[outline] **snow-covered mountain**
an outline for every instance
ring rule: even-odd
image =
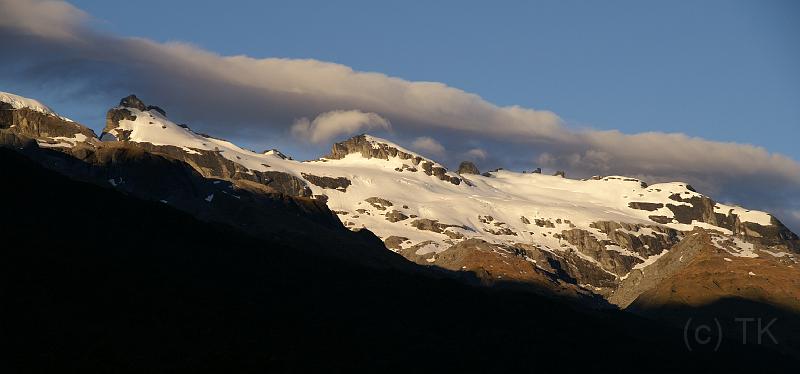
[[[718,203],[682,182],[653,184],[620,175],[579,180],[536,173],[521,173],[504,170],[478,174],[476,167],[465,167],[460,174],[385,139],[363,134],[333,145],[331,153],[315,161],[295,161],[274,149],[260,153],[241,148],[230,142],[196,132],[169,119],[163,109],[147,105],[132,95],[108,112],[106,126],[99,139],[77,132],[70,137],[37,135],[38,145],[66,151],[76,147],[101,148],[123,143],[185,162],[206,177],[256,183],[270,191],[292,196],[307,197],[326,203],[348,229],[366,228],[376,234],[389,249],[416,263],[473,272],[488,282],[510,281],[546,284],[552,288],[570,287],[604,296],[622,306],[627,305],[665,279],[679,276],[687,263],[701,252],[721,258],[721,266],[745,264],[741,282],[750,282],[753,273],[765,275],[765,266],[777,266],[794,273],[798,256],[798,237],[768,213]],[[13,109],[23,108],[58,116],[37,102],[14,99]],[[204,198],[206,204],[216,204],[212,193]],[[667,254],[685,251],[679,261]],[[696,234],[704,238],[699,245]]]
[[[51,116],[57,117],[66,121],[72,122],[72,120],[57,114],[50,108],[37,100],[28,98],[5,92],[0,92],[0,109],[27,109]]]
[[[54,111],[37,100],[28,98],[5,92],[0,92],[0,103],[6,104],[7,107],[13,109],[19,109],[24,108],[51,115],[56,115]]]

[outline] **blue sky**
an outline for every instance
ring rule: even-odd
[[[97,19],[95,26],[119,35],[144,37],[159,41],[184,41],[224,55],[244,54],[255,57],[310,58],[344,64],[360,71],[374,71],[415,81],[437,81],[471,92],[499,105],[516,105],[554,111],[571,125],[620,130],[627,133],[650,131],[679,132],[710,139],[755,144],[800,160],[800,147],[796,146],[800,117],[800,2],[792,1],[603,1],[470,2],[460,1],[411,2],[342,1],[332,2],[284,1],[229,1],[224,4],[177,0],[167,1],[140,0],[135,2],[77,1],[71,2]]]

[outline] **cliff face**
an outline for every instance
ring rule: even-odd
[[[5,109],[0,109],[0,129],[13,129],[13,131],[34,138],[46,139],[59,138],[76,138],[76,135],[81,135],[83,140],[88,139],[96,139],[97,137],[92,130],[75,122],[69,121],[57,116],[52,115],[26,108],[14,109],[8,107]]]
[[[743,221],[740,216],[732,210],[718,209],[719,205],[712,199],[705,196],[694,196],[690,198],[682,198],[678,193],[668,197],[678,203],[665,205],[674,213],[674,219],[678,222],[684,224],[691,224],[695,222],[702,222],[731,231],[733,235],[740,235],[746,237],[750,240],[766,246],[775,245],[779,246],[784,245],[796,250],[800,248],[800,242],[797,235],[790,230],[774,217],[770,217],[770,223],[766,225]]]

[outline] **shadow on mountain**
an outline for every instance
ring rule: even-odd
[[[670,323],[674,326],[689,330],[689,342],[701,349],[710,349],[716,342],[717,334],[721,334],[724,339],[722,344],[745,346],[763,346],[800,358],[800,314],[796,311],[766,303],[735,297],[720,299],[712,303],[698,306],[678,305],[643,305],[634,303],[628,310],[639,315]],[[706,348],[693,341],[695,329],[703,325],[712,327],[709,333],[714,339]],[[705,336],[701,336],[699,340],[705,340]]]
[[[222,223],[235,227],[261,239],[287,241],[302,240],[316,245],[307,246],[322,255],[339,257],[371,266],[409,268],[408,262],[399,255],[385,249],[382,242],[369,231],[355,232],[346,229],[323,201],[308,198],[288,196],[268,189],[262,185],[244,180],[231,181],[204,177],[188,164],[165,155],[146,151],[136,144],[116,143],[104,143],[103,147],[75,147],[67,153],[38,146],[35,140],[19,134],[0,132],[14,140],[1,140],[0,144],[15,145],[15,151],[24,155],[38,164],[77,180],[114,188],[118,192],[146,200],[158,201],[176,208],[204,221]]]
[[[724,345],[718,352],[687,351],[680,330],[614,310],[584,310],[560,301],[517,290],[469,286],[454,280],[404,268],[366,266],[342,257],[322,255],[314,232],[287,238],[250,236],[226,224],[204,222],[162,203],[146,201],[88,183],[74,181],[46,169],[12,151],[0,150],[4,179],[0,184],[2,241],[0,255],[2,332],[6,372],[38,371],[59,372],[156,372],[179,371],[244,372],[264,371],[289,372],[411,371],[416,372],[497,372],[572,371],[591,368],[604,372],[652,372],[745,370],[784,371],[798,362],[761,346]]]
[[[141,148],[140,143],[107,142],[101,147],[76,146],[66,150],[55,150],[39,146],[37,141],[22,134],[0,131],[0,136],[8,136],[0,144],[14,145],[13,149],[40,165],[76,180],[111,187],[116,191],[145,200],[162,202],[203,221],[227,224],[256,238],[295,247],[295,243],[304,243],[299,250],[312,257],[334,257],[352,263],[380,269],[390,268],[413,272],[422,272],[429,276],[457,279],[467,284],[520,289],[537,294],[587,306],[607,308],[613,307],[601,297],[587,293],[578,294],[571,289],[567,292],[553,278],[549,284],[498,282],[470,271],[455,271],[436,266],[420,266],[387,249],[382,240],[366,229],[354,231],[348,230],[322,200],[279,193],[261,184],[241,179],[231,181],[205,177],[198,172],[194,166],[165,154]]]

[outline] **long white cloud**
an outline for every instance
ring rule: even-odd
[[[488,149],[495,158],[505,149],[497,144],[512,144],[516,150],[530,150],[529,161],[539,160],[546,166],[569,169],[573,175],[610,173],[642,176],[653,180],[684,179],[722,195],[761,207],[774,209],[784,206],[800,209],[800,163],[789,158],[751,145],[710,141],[681,134],[657,133],[625,134],[615,131],[577,130],[569,128],[555,113],[515,106],[499,107],[474,94],[436,82],[412,82],[378,73],[355,71],[347,66],[314,60],[222,56],[190,45],[178,43],[159,43],[144,39],[103,35],[86,26],[87,14],[62,1],[21,0],[1,0],[0,5],[0,37],[18,48],[0,58],[0,63],[15,66],[26,60],[30,66],[24,77],[31,78],[33,72],[46,76],[56,75],[68,67],[71,75],[101,90],[122,86],[157,99],[158,103],[193,120],[216,121],[220,132],[243,127],[253,130],[293,132],[307,135],[312,142],[323,142],[333,137],[371,128],[386,128],[391,120],[393,135],[411,139],[436,133],[439,139],[447,138],[446,148],[454,154],[462,154],[475,147]]]
[[[374,113],[367,113],[356,110],[337,110],[323,113],[319,115],[312,121],[306,118],[302,118],[296,121],[291,128],[293,135],[301,139],[307,140],[312,143],[318,143],[329,142],[338,136],[347,135],[367,130],[378,129],[388,130],[390,127],[390,122],[384,118]]]

